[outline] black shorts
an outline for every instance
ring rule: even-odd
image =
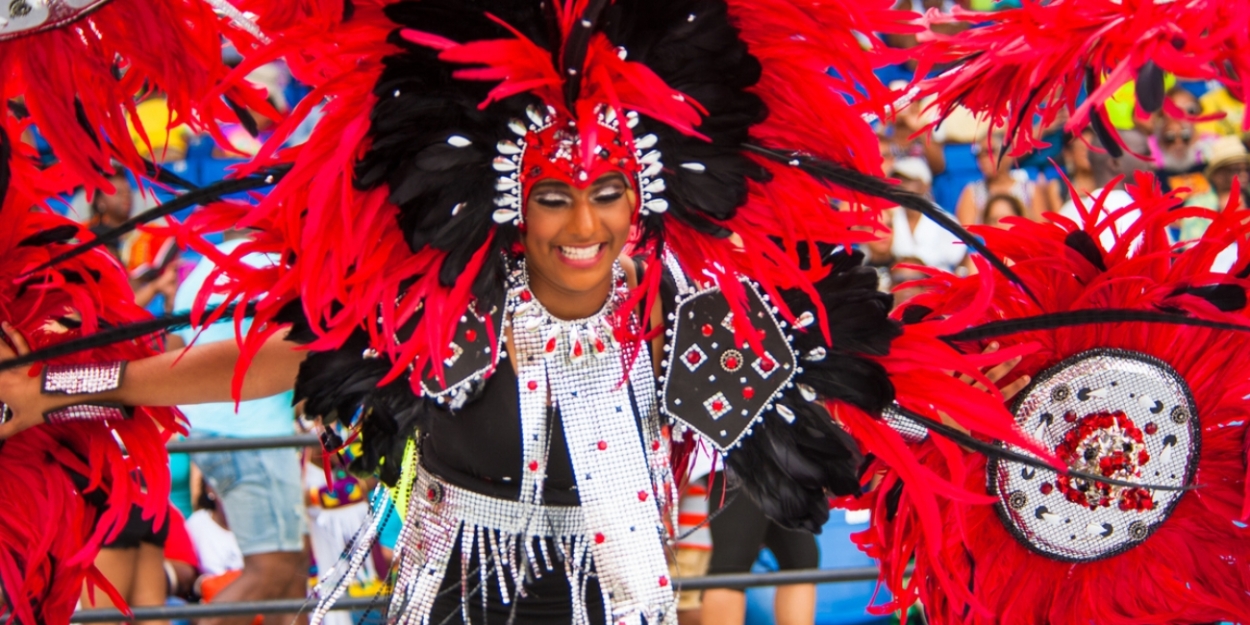
[[[724,474],[719,472],[712,476],[709,483],[712,547],[712,553],[708,574],[737,574],[748,573],[763,547],[767,547],[774,555],[781,570],[796,570],[817,568],[819,564],[819,551],[814,534],[806,531],[786,529],[766,517],[763,512],[744,491],[732,490],[724,493],[725,509],[717,515],[721,505]]]
[[[470,622],[502,625],[509,622],[510,616],[515,615],[514,623],[529,625],[567,625],[573,621],[571,611],[571,588],[562,564],[554,563],[556,570],[545,572],[542,577],[525,584],[526,595],[508,604],[503,603],[495,575],[492,571],[483,590],[478,571],[478,559],[475,554],[469,565],[467,600]],[[460,538],[456,539],[457,546],[450,555],[446,572],[439,594],[431,611],[430,622],[436,624],[463,625],[462,609]],[[591,577],[586,583],[585,602],[591,625],[604,625],[604,607],[602,595],[597,579]],[[483,611],[482,590],[487,592],[485,615]],[[548,553],[558,553],[553,544],[548,544]]]
[[[167,515],[159,530],[154,529],[154,520],[142,518],[142,507],[135,505],[131,508],[129,517],[121,532],[112,540],[105,543],[102,548],[126,549],[137,548],[142,544],[150,544],[160,548],[164,547],[168,536],[170,523]]]

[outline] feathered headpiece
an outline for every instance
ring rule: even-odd
[[[894,469],[887,472],[872,498],[873,526],[856,538],[869,554],[882,559],[883,579],[896,597],[887,610],[922,601],[934,623],[1017,623],[1023,625],[1129,624],[1161,620],[1190,623],[1240,619],[1249,612],[1250,532],[1234,520],[1247,518],[1245,429],[1250,411],[1243,371],[1250,351],[1246,302],[1250,215],[1234,203],[1222,212],[1179,208],[1175,195],[1158,193],[1154,180],[1142,175],[1129,189],[1136,203],[1115,211],[1081,204],[1078,223],[1052,214],[1050,224],[1011,218],[1009,229],[976,227],[992,251],[1014,262],[1013,268],[1039,298],[1035,301],[1001,276],[986,272],[965,278],[936,273],[918,285],[926,289],[900,312],[921,327],[958,318],[969,325],[944,337],[970,353],[993,341],[1024,357],[1012,374],[1033,378],[1013,404],[1017,424],[1067,465],[1113,481],[1097,482],[963,451],[936,437],[912,447],[924,466],[995,505],[942,500],[938,512],[949,530],[937,545],[924,532],[929,520],[915,502],[929,495]],[[1179,219],[1196,217],[1214,220],[1203,239],[1179,247],[1168,243],[1168,228]],[[1115,233],[1115,223],[1126,214],[1139,215],[1133,226]],[[914,556],[915,573],[904,572]]]
[[[860,120],[868,94],[883,99],[885,90],[870,73],[873,66],[893,59],[874,41],[854,34],[899,30],[912,14],[892,11],[888,2],[733,1],[708,3],[641,0],[542,3],[521,1],[484,4],[436,0],[414,3],[357,2],[349,18],[310,32],[299,26],[272,35],[274,53],[294,53],[302,79],[316,86],[312,100],[327,98],[323,118],[309,142],[292,155],[293,170],[243,223],[263,231],[238,253],[273,252],[292,262],[278,270],[228,268],[239,300],[260,296],[257,318],[265,322],[296,300],[315,331],[314,350],[335,349],[363,325],[371,348],[390,357],[392,379],[413,366],[421,374],[437,368],[457,320],[472,300],[501,290],[504,266],[518,239],[525,189],[542,175],[580,182],[605,166],[624,172],[639,185],[637,249],[658,263],[662,248],[673,249],[690,275],[707,275],[721,285],[734,307],[746,301],[736,276],[750,275],[770,294],[793,286],[814,294],[811,284],[822,272],[799,270],[805,242],[852,243],[872,238],[877,216],[861,207],[836,211],[829,203],[836,198],[859,200],[856,171],[879,172],[879,154],[869,126]],[[659,274],[653,272],[634,296],[650,302],[658,294]],[[273,151],[266,151],[255,164],[272,164]]]
[[[1135,79],[1138,109],[1149,114],[1163,109],[1177,119],[1186,115],[1164,98],[1164,74],[1170,73],[1193,80],[1219,80],[1242,102],[1250,95],[1250,35],[1244,16],[1250,5],[1242,1],[1204,0],[1185,2],[1158,2],[1154,0],[1024,0],[1020,8],[984,13],[956,9],[947,16],[931,11],[927,17],[930,24],[957,20],[977,25],[953,36],[931,33],[918,56],[917,77],[929,76],[934,67],[945,72],[921,82],[921,97],[931,95],[941,118],[960,105],[987,117],[993,128],[1003,128],[1014,141],[1002,147],[1017,156],[1042,145],[1035,129],[1051,126],[1065,110],[1070,115],[1064,129],[1075,132],[1092,123],[1104,146],[1118,156],[1122,144],[1107,117],[1105,102],[1123,85]]]

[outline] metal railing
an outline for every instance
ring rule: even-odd
[[[134,608],[132,616],[128,617],[113,609],[80,610],[71,617],[70,623],[94,623],[128,621],[194,619],[212,617],[307,612],[316,604],[310,600],[289,599],[250,602],[196,604],[181,606]],[[674,579],[675,590],[703,590],[713,588],[737,588],[802,584],[837,583],[877,580],[878,570],[875,566],[839,569],[814,569],[752,574],[733,574]],[[390,596],[382,595],[377,597],[340,599],[332,610],[383,610],[388,604]]]

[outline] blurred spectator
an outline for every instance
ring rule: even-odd
[[[940,174],[945,171],[946,165],[942,142],[934,136],[932,130],[926,130],[931,120],[931,115],[925,113],[921,102],[914,101],[898,111],[893,122],[886,133],[892,144],[892,153],[898,158],[914,157],[924,159],[932,175]],[[890,88],[901,91],[907,87],[906,83],[893,83]]]
[[[216,595],[220,602],[297,598],[306,596],[308,564],[304,538],[307,530],[298,453],[288,448],[194,453],[192,459],[217,494],[244,558],[243,573]],[[191,425],[190,439],[285,437],[296,433],[291,392],[276,396],[237,404],[231,402],[181,407]],[[206,282],[215,265],[207,257],[196,266],[178,290],[175,299],[177,310],[190,310]],[[204,328],[197,340],[202,343],[235,339],[234,324],[224,323]],[[244,241],[245,233],[232,230],[218,249],[228,256]],[[201,625],[246,624],[252,621],[250,616],[201,620]],[[170,338],[171,350],[196,339],[196,331],[187,329]],[[266,615],[266,623],[289,625],[293,619],[304,623],[304,615]],[[241,260],[254,266],[267,266],[274,261],[265,255],[251,255]],[[210,305],[224,300],[220,294],[209,298]]]
[[[167,586],[167,605],[180,605],[195,596],[194,587],[199,574],[199,559],[182,513],[175,508],[170,512],[170,529],[164,552],[164,564]]]
[[[669,566],[672,577],[679,579],[706,575],[709,569],[712,549],[711,531],[708,525],[709,505],[708,475],[720,461],[719,456],[701,445],[692,452],[696,455],[687,477],[687,484],[681,490],[679,499],[678,530],[675,548],[671,555]],[[702,625],[702,592],[697,590],[679,590],[677,609],[678,625]]]
[[[1202,135],[1229,136],[1242,137],[1243,133],[1242,127],[1245,116],[1245,104],[1237,99],[1235,95],[1222,85],[1218,85],[1208,90],[1200,99],[1201,110],[1203,117],[1218,114],[1223,114],[1222,118],[1196,123],[1196,129]]]
[[[1151,139],[1151,148],[1155,163],[1157,177],[1164,191],[1178,190],[1183,201],[1191,194],[1202,194],[1209,191],[1208,183],[1203,174],[1202,144],[1199,140],[1194,122],[1186,118],[1174,118],[1161,111],[1152,116],[1153,132]],[[1180,86],[1169,89],[1167,96],[1176,107],[1187,116],[1198,116],[1201,112],[1198,100],[1188,91]]]
[[[251,129],[242,124],[224,124],[221,129],[229,145],[217,146],[213,152],[214,157],[224,159],[235,159],[242,156],[251,157],[258,153],[263,143],[273,131],[275,121],[249,108],[247,113],[255,123],[255,127]],[[274,63],[268,63],[250,72],[247,77],[249,81],[268,90],[268,102],[281,113],[290,109],[285,94],[285,87],[291,78],[284,67]]]
[[[210,577],[220,575],[233,570],[241,570],[243,566],[243,555],[234,534],[229,530],[228,522],[215,492],[209,484],[203,482],[200,497],[196,503],[196,511],[186,520],[186,527],[197,554],[201,574]]]
[[[1039,174],[1037,181],[1030,178],[1026,171],[1014,167],[1015,159],[1008,156],[999,159],[998,146],[1002,145],[1003,138],[999,136],[988,146],[980,142],[972,146],[983,178],[967,185],[961,194],[955,211],[956,217],[962,225],[984,224],[986,204],[990,196],[1001,194],[1015,195],[1025,208],[1025,215],[1031,219],[1038,219],[1042,213],[1052,209],[1048,205],[1045,176]]]
[[[1087,196],[1097,188],[1093,175],[1089,157],[1090,145],[1095,136],[1092,129],[1087,128],[1078,134],[1065,134],[1063,139],[1062,164],[1067,181],[1060,179],[1051,180],[1047,185],[1047,192],[1050,210],[1056,210],[1071,200],[1073,190],[1082,197]]]
[[[165,546],[170,530],[171,516],[178,513],[171,505],[161,519],[144,518],[141,506],[135,505],[131,507],[129,519],[119,534],[105,543],[95,558],[94,565],[113,586],[129,607],[157,607],[165,605],[168,587],[165,564]],[[108,594],[88,584],[83,588],[82,605],[89,608],[108,608],[114,605]],[[166,621],[139,621],[151,625],[157,625]]]
[[[309,533],[313,559],[319,581],[325,581],[333,576],[341,555],[352,546],[354,538],[368,519],[370,510],[366,482],[347,473],[337,453],[324,453],[330,459],[326,467],[321,449],[310,449],[304,465],[304,482],[308,515],[310,520]],[[347,589],[348,596],[357,597],[376,596],[381,587],[374,559],[367,558]],[[352,625],[354,621],[350,612],[336,611],[325,616],[324,625]],[[357,441],[343,451],[350,456],[359,453],[360,445]]]
[[[894,209],[892,229],[893,235],[891,251],[895,258],[912,257],[918,258],[926,265],[952,271],[960,264],[966,253],[966,248],[955,236],[917,211],[900,209]],[[922,159],[910,157],[897,159],[892,176],[899,180],[902,188],[925,197],[930,197],[929,188],[932,182],[932,176],[926,164]]]
[[[1241,203],[1245,207],[1250,185],[1250,155],[1245,146],[1237,136],[1226,136],[1218,139],[1210,149],[1209,162],[1204,173],[1210,184],[1205,193],[1191,195],[1185,203],[1189,206],[1198,206],[1215,210],[1223,210],[1232,198],[1234,180],[1238,180],[1241,196]],[[1189,241],[1200,237],[1211,221],[1201,218],[1191,218],[1183,221],[1181,225],[1181,241]]]
[[[1024,206],[1017,197],[1005,194],[1000,194],[990,197],[987,201],[985,216],[985,225],[1003,228],[1008,227],[1002,220],[1009,217],[1025,217]]]
[[[137,105],[135,119],[130,120],[130,138],[140,155],[159,164],[183,161],[186,157],[188,146],[193,134],[185,125],[180,124],[172,126],[172,114],[164,93],[153,92]]]
[[[864,256],[864,264],[875,269],[878,274],[878,291],[889,292],[894,284],[891,278],[891,272],[896,262],[892,249],[894,236],[891,229],[886,228],[877,233],[878,238],[863,245]],[[885,224],[893,224],[893,214],[903,209],[897,208],[892,208],[882,212],[882,219]]]
[[[749,573],[762,548],[768,548],[776,558],[780,570],[800,570],[819,567],[819,548],[812,532],[785,528],[773,521],[735,484],[736,480],[731,473],[727,475],[731,486],[726,487],[727,473],[722,471],[712,475],[709,481],[712,513],[710,526],[713,548],[708,572],[712,575]],[[775,625],[813,625],[815,621],[816,588],[814,584],[792,584],[777,587],[774,607]],[[715,588],[703,592],[702,623],[709,625],[743,625],[746,614],[746,596],[742,588]]]
[[[1122,158],[1111,157],[1096,139],[1092,142],[1089,157],[1095,188],[1089,195],[1080,198],[1085,210],[1093,210],[1101,202],[1099,222],[1108,215],[1133,203],[1132,197],[1123,189],[1125,181],[1132,182],[1134,175],[1142,171],[1148,172],[1153,170],[1153,162],[1141,159],[1134,155],[1147,153],[1148,145],[1146,135],[1134,130],[1120,131],[1122,139],[1128,149]],[[1139,215],[1139,211],[1134,210],[1127,212],[1116,219],[1114,228],[1103,229],[1099,239],[1105,249],[1110,249],[1115,245],[1116,232],[1123,232],[1135,222]],[[1070,200],[1058,211],[1061,215],[1079,224],[1083,223],[1075,202]]]

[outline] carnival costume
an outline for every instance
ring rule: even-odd
[[[297,393],[327,425],[327,448],[360,438],[364,450],[355,467],[380,473],[406,517],[396,550],[390,618],[404,624],[493,618],[662,625],[676,620],[664,550],[674,528],[673,495],[691,445],[706,444],[722,451],[743,492],[779,523],[817,530],[827,517],[830,494],[877,512],[861,544],[883,560],[883,577],[904,605],[922,595],[947,622],[1011,619],[1016,608],[1003,588],[975,582],[990,567],[967,560],[1013,544],[1004,530],[970,534],[972,518],[1044,537],[1063,558],[1137,563],[1153,540],[1185,540],[1172,527],[1231,525],[1245,464],[1232,445],[1244,423],[1207,406],[1234,396],[1233,385],[1210,384],[1207,370],[1150,350],[1154,340],[1113,345],[1115,337],[1040,339],[992,354],[976,354],[982,321],[1080,307],[1049,282],[1087,289],[1031,259],[1049,257],[1086,281],[1105,269],[1164,286],[1113,306],[1166,306],[1143,322],[1224,332],[1175,340],[1216,341],[1245,330],[1208,300],[1225,305],[1232,279],[1209,277],[1207,242],[1175,259],[1159,239],[1165,198],[1138,207],[1146,216],[1110,256],[1097,248],[1094,226],[1036,226],[1029,238],[982,232],[991,249],[943,216],[938,208],[879,179],[877,143],[862,116],[887,114],[897,95],[878,84],[871,69],[903,58],[869,34],[919,30],[887,1],[729,0],[413,1],[246,0],[260,27],[237,17],[230,24],[251,35],[243,63],[207,93],[223,94],[252,67],[281,57],[313,91],[240,173],[275,187],[255,208],[224,206],[193,217],[180,234],[215,262],[234,305],[198,311],[199,323],[253,317],[235,383],[266,339],[281,331],[310,350],[296,383]],[[579,321],[554,318],[530,291],[521,237],[529,188],[545,178],[583,188],[607,172],[623,174],[637,194],[631,273],[619,266],[602,310]],[[889,318],[890,299],[847,246],[874,238],[883,205],[922,210],[984,255],[979,278],[929,280],[936,291]],[[1173,566],[1161,612],[1181,618],[1237,613],[1245,599],[1224,591],[1247,586],[1232,526],[1211,533],[1234,582],[1203,589],[1223,607],[1201,613],[1177,596],[1184,583],[1209,581],[1198,566]],[[1049,587],[1027,597],[1030,621],[1123,617],[1131,609],[1088,592],[1066,607]],[[1027,352],[1026,371],[1043,371],[1014,416],[978,368]],[[321,592],[320,619],[367,554],[377,528],[371,523]],[[255,237],[227,257],[192,235],[228,225],[257,229]],[[964,62],[971,74],[996,70],[982,56],[936,42],[932,57]],[[283,141],[317,102],[325,115],[305,145],[282,149]],[[1103,401],[1096,410],[1056,414],[1038,431],[1042,402]],[[1224,483],[1207,503],[1189,491],[1209,469]],[[1052,565],[1032,542],[1011,553],[1028,567]],[[991,106],[961,82],[943,101]],[[1088,383],[1104,373],[1151,402]],[[278,266],[255,269],[240,260],[254,252],[277,254]],[[662,337],[663,373],[657,382],[651,364],[652,337]],[[1056,519],[1080,518],[1078,532],[1058,535]],[[1232,222],[1218,222],[1223,244],[1242,236]],[[995,41],[989,28],[953,42]],[[980,391],[950,373],[963,373],[992,389]],[[1072,10],[1061,0],[1025,11]],[[912,556],[918,566],[911,586],[902,582]],[[855,501],[877,475],[882,488]],[[1079,517],[1050,511],[1084,505]],[[1082,537],[1076,556],[1063,539]],[[1140,235],[1145,253],[1127,251]]]
[[[860,451],[826,408],[892,460],[907,463],[903,441],[878,417],[894,400],[932,421],[944,410],[973,430],[1028,447],[998,400],[922,363],[939,361],[979,377],[975,364],[928,335],[903,333],[886,315],[890,303],[856,255],[832,249],[872,238],[880,213],[859,191],[890,195],[891,186],[857,171],[878,169],[875,139],[859,118],[869,97],[886,95],[870,69],[890,57],[875,44],[865,50],[854,34],[904,28],[908,14],[890,11],[888,2],[459,2],[426,0],[388,4],[356,1],[348,14],[314,6],[249,62],[294,53],[294,68],[325,102],[324,118],[297,153],[265,149],[252,166],[290,165],[290,171],[240,224],[260,232],[219,265],[236,302],[255,301],[253,331],[243,339],[244,358],[287,322],[310,351],[295,388],[311,413],[346,432],[328,444],[360,435],[366,450],[360,466],[398,485],[406,523],[399,539],[390,616],[402,623],[428,623],[452,617],[537,619],[552,578],[567,590],[558,612],[578,623],[671,623],[676,616],[665,556],[682,456],[695,437],[729,454],[727,464],[770,517],[816,531],[828,516],[827,497],[860,492]],[[520,240],[529,188],[549,177],[583,188],[607,172],[621,172],[636,192],[635,289],[619,268],[611,295],[598,315],[570,322],[552,317],[530,290]],[[278,254],[281,266],[249,270],[236,259],[254,252]],[[657,383],[650,362],[651,336],[664,333],[664,373]],[[366,555],[371,529],[345,561],[348,570]],[[657,304],[665,311],[663,328],[637,313]],[[328,586],[321,611],[343,591]],[[276,143],[298,119],[298,113],[274,134]],[[916,481],[931,479],[912,459]]]

